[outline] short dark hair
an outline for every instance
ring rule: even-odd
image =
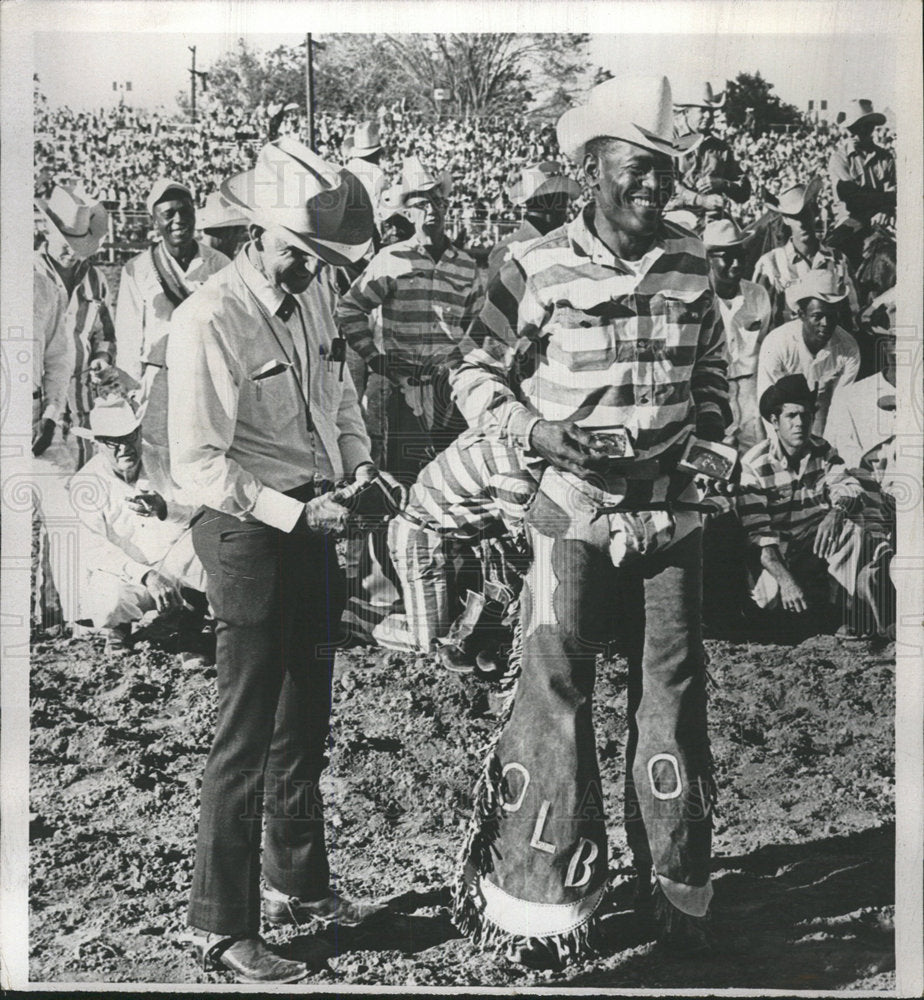
[[[612,136],[596,136],[588,141],[585,145],[585,155],[591,155],[598,159],[605,153],[615,144],[622,141]]]

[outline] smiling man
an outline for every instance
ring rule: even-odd
[[[194,239],[196,215],[192,192],[186,185],[162,177],[154,183],[146,203],[157,237],[152,246],[128,261],[122,271],[115,320],[118,368],[143,385],[135,401],[143,408],[150,395],[154,379],[165,363],[166,339],[174,309],[208,278],[229,263],[227,256]],[[144,426],[145,437],[149,438],[149,420]],[[157,433],[158,443],[162,443],[163,433]]]
[[[674,498],[695,499],[699,493],[676,465],[692,435],[720,442],[729,419],[724,340],[703,243],[661,218],[673,188],[673,160],[697,141],[673,139],[670,83],[663,77],[609,79],[557,122],[560,148],[583,169],[594,199],[570,224],[515,249],[490,286],[486,303],[470,334],[476,345],[453,374],[453,392],[467,421],[548,466],[527,520],[533,557],[522,600],[522,670],[510,715],[486,764],[456,894],[455,919],[461,930],[483,946],[504,947],[513,962],[553,964],[575,959],[593,948],[607,877],[606,815],[596,755],[592,708],[595,657],[619,621],[629,663],[629,725],[626,768],[626,822],[638,878],[636,902],[640,916],[656,918],[660,937],[675,951],[703,947],[710,898],[711,782],[701,624],[701,525],[698,515],[664,510]]]
[[[840,306],[848,294],[845,286],[840,283],[836,274],[826,269],[809,271],[786,289],[786,297],[789,307],[797,314],[797,318],[773,330],[765,339],[760,348],[757,373],[757,392],[759,397],[776,381],[788,374],[802,374],[811,388],[817,392],[812,433],[823,436],[829,410],[834,394],[838,389],[855,381],[859,371],[860,359],[859,348],[853,336],[837,325]]]

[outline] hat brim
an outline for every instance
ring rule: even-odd
[[[706,101],[694,102],[674,102],[673,106],[677,109],[688,108],[692,107],[697,108],[714,110],[718,110],[724,107],[727,94],[723,91],[720,98],[711,102]]]
[[[168,195],[175,192],[187,198],[194,203],[195,200],[191,190],[187,187],[179,183],[173,183],[158,194],[155,201],[149,196],[145,203],[148,214],[153,215],[153,210],[156,205],[168,199]]]
[[[703,136],[698,133],[668,140],[633,123],[624,123],[616,127],[601,127],[599,123],[599,109],[584,105],[580,105],[564,113],[557,123],[556,129],[559,146],[572,162],[582,163],[587,143],[595,138],[606,137],[629,143],[644,149],[674,158],[680,158],[694,149],[702,142]]]
[[[352,157],[357,157],[362,158],[372,154],[382,149],[381,144],[369,147],[350,147],[349,152]]]
[[[100,432],[94,432],[91,428],[79,426],[74,426],[70,428],[70,433],[87,440],[97,440],[109,438],[115,438],[126,437],[132,434],[141,426],[143,414],[139,412],[136,416],[132,426],[126,429],[120,428],[115,432],[102,433]]]
[[[355,263],[365,255],[371,243],[374,224],[370,203],[360,180],[346,169],[339,170],[340,181],[347,187],[345,208],[338,230],[341,240],[323,238],[317,234],[296,232],[273,219],[269,213],[252,208],[247,200],[247,192],[253,190],[254,169],[224,179],[219,189],[221,195],[233,206],[241,210],[246,224],[254,224],[264,227],[279,225],[289,234],[296,246],[329,264],[340,267]]]
[[[532,192],[524,191],[521,181],[517,181],[507,192],[514,204],[525,205],[532,201],[542,198],[562,194],[571,199],[577,198],[581,191],[580,185],[573,179],[564,175],[557,175],[548,179]]]
[[[703,241],[707,252],[712,250],[735,249],[740,249],[747,241],[750,237],[751,233],[743,233],[741,237],[736,241],[732,241],[723,243],[707,243]]]
[[[818,299],[829,304],[835,304],[844,301],[848,296],[846,289],[841,295],[832,295],[823,293],[794,291],[791,295],[789,288],[786,293],[786,301],[791,310],[796,310],[801,302],[813,298]],[[799,285],[789,286],[793,289],[798,289]]]
[[[445,198],[448,198],[451,192],[452,186],[451,178],[445,172],[440,178],[430,183],[420,185],[416,185],[412,188],[407,190],[402,190],[400,196],[400,206],[402,207],[406,204],[407,200],[416,195],[426,194],[430,194],[436,191]]]
[[[89,258],[98,252],[101,243],[108,230],[108,212],[102,204],[98,203],[90,206],[90,219],[87,233],[78,235],[71,234],[64,229],[54,215],[49,212],[40,199],[36,199],[35,205],[54,229],[68,244],[76,256],[81,259]]]
[[[802,214],[807,207],[816,203],[822,187],[822,179],[816,175],[808,184],[802,196],[801,204],[798,208],[790,209],[781,208],[778,197],[767,193],[765,200],[772,205],[775,212],[785,218],[795,218]]]
[[[837,123],[843,128],[852,129],[861,124],[869,124],[875,127],[885,125],[887,120],[885,115],[880,112],[871,112],[859,116],[848,123],[846,119],[842,122]]]
[[[817,394],[810,391],[809,396],[793,399],[780,400],[776,382],[765,390],[760,399],[758,406],[761,417],[769,424],[772,418],[772,411],[779,405],[790,403],[796,405],[805,405],[814,409],[817,404]]]

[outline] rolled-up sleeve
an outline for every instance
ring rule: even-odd
[[[169,395],[168,420],[172,476],[182,490],[202,504],[240,518],[250,514],[263,522],[287,532],[293,529],[304,508],[301,503],[263,484],[227,455],[234,437],[241,380],[244,376],[237,361],[225,347],[219,333],[208,319],[197,314],[196,310],[180,308],[174,315],[167,353]]]

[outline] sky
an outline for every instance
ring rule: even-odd
[[[197,68],[205,69],[243,34],[254,47],[263,49],[304,42],[304,30],[379,30],[513,29],[591,31],[588,65],[605,67],[615,73],[665,72],[676,91],[700,87],[707,78],[717,86],[740,71],[760,71],[781,98],[804,109],[809,98],[825,99],[835,108],[850,98],[864,97],[881,106],[894,104],[895,49],[901,3],[874,4],[859,0],[842,0],[833,6],[821,0],[775,0],[771,5],[757,0],[720,0],[596,3],[528,1],[519,20],[520,0],[493,3],[359,4],[343,0],[333,13],[322,0],[307,7],[291,4],[284,8],[248,0],[244,2],[114,4],[87,0],[66,34],[54,30],[63,18],[41,17],[46,12],[69,5],[45,1],[33,16],[34,68],[51,103],[87,108],[118,101],[112,82],[132,81],[132,102],[145,107],[164,105],[174,111],[176,93],[189,85],[190,45],[197,47]],[[257,33],[263,27],[299,27],[298,33]],[[431,24],[422,11],[445,15]],[[784,24],[793,24],[797,33],[781,33]],[[491,14],[472,21],[472,11]],[[191,28],[185,33],[171,30],[174,26]]]

